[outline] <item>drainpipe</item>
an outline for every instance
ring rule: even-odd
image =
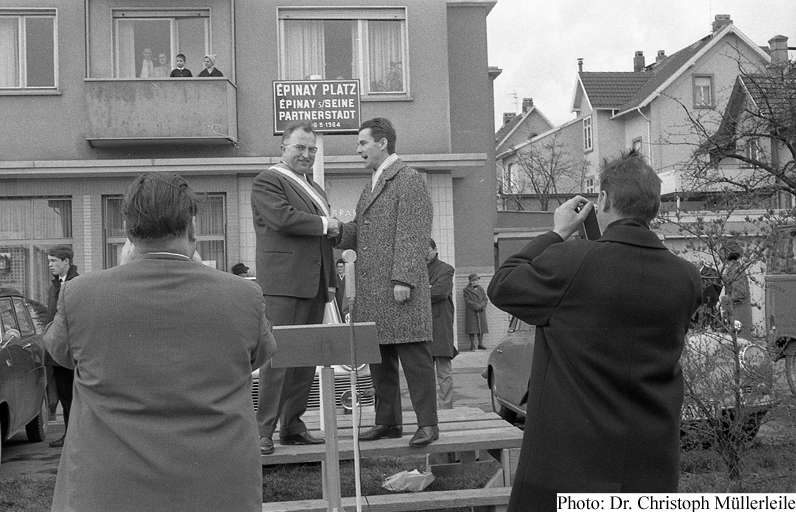
[[[647,132],[648,138],[647,136],[648,153],[650,162],[650,166],[655,169],[652,151],[651,146],[651,123],[650,119],[645,116],[642,112],[640,107],[635,108],[639,114],[644,118],[647,123]]]

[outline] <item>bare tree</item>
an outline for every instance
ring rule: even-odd
[[[659,227],[664,231],[674,232],[686,242],[677,250],[702,266],[706,303],[710,291],[724,290],[720,300],[717,292],[711,309],[703,305],[690,332],[681,363],[685,377],[684,442],[686,447],[710,447],[722,457],[735,490],[743,489],[743,456],[761,424],[774,416],[774,412],[788,397],[775,375],[764,327],[752,325],[752,311],[764,307],[749,296],[749,285],[764,286],[763,275],[767,259],[782,225],[792,224],[796,211],[784,198],[796,192],[796,169],[794,165],[796,133],[796,69],[791,62],[748,71],[739,63],[740,72],[726,105],[712,109],[691,109],[678,100],[685,113],[686,124],[684,132],[664,142],[691,145],[692,157],[681,166],[679,199],[685,199],[691,212],[672,208],[661,216]]]
[[[529,143],[517,152],[517,163],[518,171],[513,176],[510,172],[504,177],[501,190],[504,206],[511,205],[523,211],[525,204],[522,199],[532,195],[539,202],[539,210],[548,212],[551,200],[559,205],[574,195],[582,192],[589,167],[588,162],[582,158],[570,155],[565,144],[559,140],[558,133],[538,141],[529,136]]]

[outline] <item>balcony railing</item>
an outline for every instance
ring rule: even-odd
[[[187,143],[226,144],[237,142],[236,87],[226,78],[155,78],[151,79],[86,79],[86,94],[88,114],[86,139],[92,146],[109,145],[118,146],[136,144],[183,144]]]

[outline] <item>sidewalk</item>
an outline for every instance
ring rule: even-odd
[[[477,349],[472,351],[468,350],[460,352],[452,361],[454,375],[459,374],[477,373],[480,374],[487,366],[487,362],[489,355],[494,347],[485,341],[484,345],[487,350],[479,350]]]

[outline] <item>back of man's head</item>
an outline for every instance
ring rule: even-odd
[[[379,141],[382,139],[387,139],[387,151],[390,155],[394,153],[397,139],[397,135],[394,127],[389,119],[378,117],[366,121],[359,127],[359,131],[366,129],[370,129],[370,134],[374,141]]]
[[[127,235],[131,240],[154,241],[179,237],[185,234],[198,208],[198,199],[184,178],[174,173],[146,173],[139,176],[131,183],[126,192],[123,203],[123,212]]]
[[[74,260],[74,253],[72,248],[68,246],[64,245],[55,245],[57,246],[50,247],[47,251],[47,255],[63,260],[69,259],[70,264],[72,264]]]
[[[648,223],[655,218],[660,207],[661,181],[655,172],[637,151],[623,152],[618,158],[611,161],[605,160],[599,176],[600,190],[607,193],[606,206],[614,210],[621,218],[635,218],[640,219]]]

